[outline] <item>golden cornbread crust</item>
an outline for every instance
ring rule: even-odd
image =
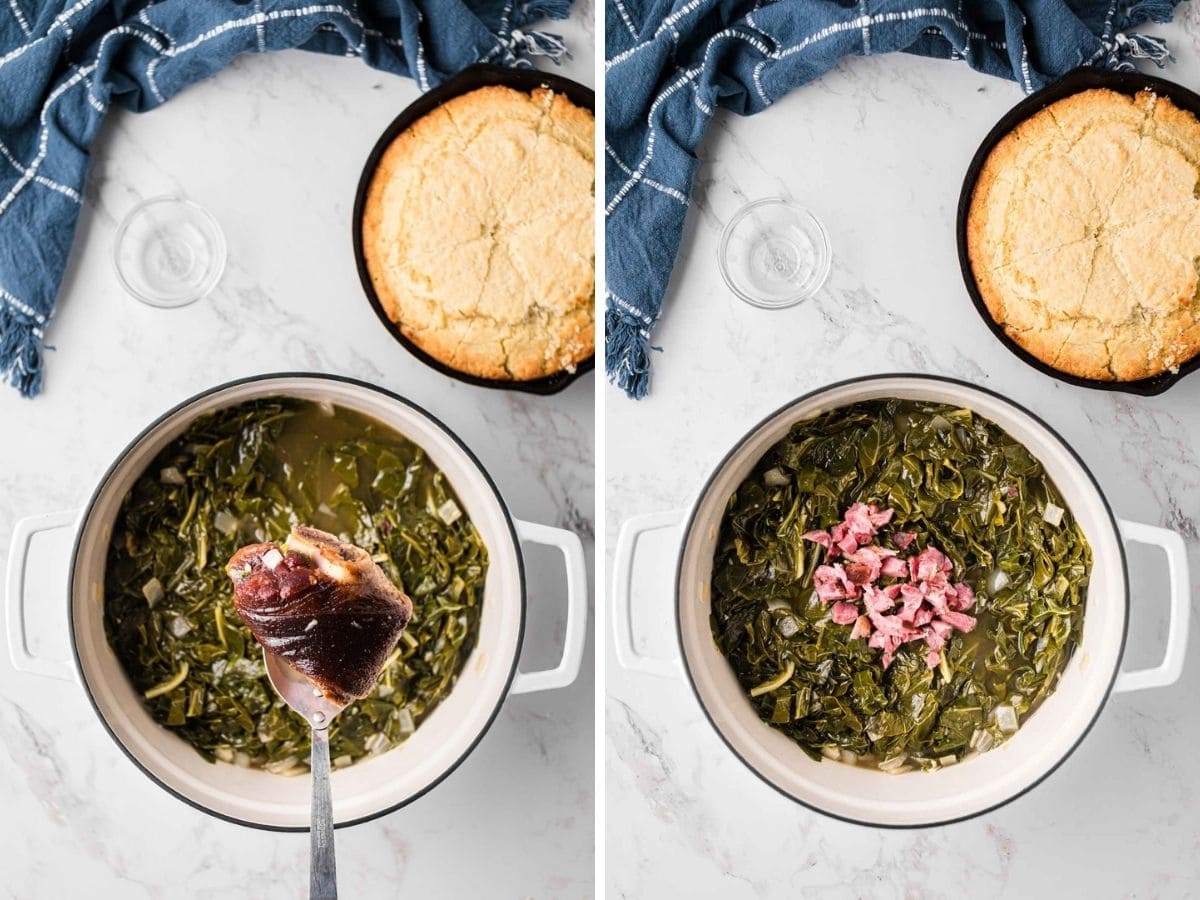
[[[968,253],[975,281],[990,315],[1016,343],[1051,367],[1082,378],[1129,382],[1171,371],[1200,353],[1200,198],[1200,121],[1167,99],[1144,90],[1135,97],[1105,89],[1091,89],[1055,102],[1020,124],[997,144],[986,160],[973,193],[967,224]]]
[[[526,381],[569,370],[594,353],[594,116],[544,87],[527,93],[493,85],[453,98],[406,129],[384,152],[369,186],[362,221],[363,254],[374,290],[389,318],[422,350],[455,370],[486,379]]]

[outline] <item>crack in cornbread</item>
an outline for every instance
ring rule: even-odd
[[[989,314],[1018,345],[1052,367],[1076,376],[1099,380],[1134,381],[1172,370],[1200,353],[1200,121],[1165,98],[1144,91],[1135,97],[1097,88],[1062,99],[1022,122],[999,142],[986,159],[972,197],[967,226],[968,253],[974,277]]]
[[[545,87],[528,93],[492,85],[452,99],[408,127],[384,152],[369,185],[362,225],[364,257],[374,290],[387,315],[410,341],[447,366],[481,378],[526,381],[569,370],[594,353],[594,117]]]

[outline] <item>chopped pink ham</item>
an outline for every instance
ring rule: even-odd
[[[878,577],[878,573],[873,573],[872,568],[869,564],[864,563],[847,561],[844,567],[850,581],[860,586],[870,584]]]
[[[858,546],[858,542],[850,532],[849,527],[844,523],[835,526],[830,532],[831,540],[836,549],[842,553],[847,555],[855,552]]]
[[[974,603],[976,598],[974,592],[969,586],[964,583],[958,583],[953,585],[954,591],[954,596],[950,599],[948,604],[953,611],[964,611],[971,608]]]
[[[943,641],[949,638],[953,631],[953,626],[949,623],[936,619],[930,623],[930,631]]]
[[[818,544],[828,551],[832,546],[832,541],[829,533],[822,530],[813,530],[802,535],[802,539],[813,542]]]
[[[872,583],[882,576],[891,573],[894,577],[903,575],[908,571],[904,561],[896,557],[894,551],[872,545],[859,548],[847,557],[847,571],[851,573],[851,565],[855,566],[850,578],[858,584]]]
[[[947,574],[951,571],[953,564],[941,551],[931,545],[909,560],[910,578],[915,581],[927,581],[934,582],[940,580],[944,581]]]
[[[850,599],[856,597],[859,589],[849,580],[845,571],[839,562],[832,565],[821,565],[814,571],[814,586],[819,598],[826,603],[838,600]]]
[[[929,586],[926,581],[927,588],[924,592],[925,596],[925,600],[931,608],[939,614],[949,611],[948,603],[944,586]]]
[[[883,612],[892,609],[895,603],[895,598],[890,596],[886,590],[882,590],[872,585],[865,585],[863,588],[863,596],[864,602],[868,611]]]
[[[961,631],[968,632],[974,628],[977,620],[973,617],[964,613],[959,612],[947,611],[939,616],[940,620]]]
[[[855,604],[843,601],[834,602],[831,612],[832,621],[838,624],[845,625],[858,622],[859,614],[858,608]]]
[[[955,630],[972,631],[977,620],[964,612],[975,604],[976,596],[969,585],[949,581],[954,569],[953,561],[937,548],[929,545],[911,557],[900,557],[896,551],[875,542],[879,529],[892,521],[894,511],[859,502],[847,509],[842,520],[827,531],[816,530],[805,533],[802,539],[816,543],[826,550],[826,562],[814,571],[814,587],[819,599],[831,605],[831,621],[839,625],[852,625],[850,639],[866,639],[869,647],[881,650],[881,662],[886,670],[891,664],[900,645],[923,640],[928,648],[924,659],[930,669],[940,664],[944,646]],[[891,544],[901,552],[913,546],[917,537],[915,532],[897,531],[890,535]],[[896,579],[887,585],[877,584],[880,578]]]

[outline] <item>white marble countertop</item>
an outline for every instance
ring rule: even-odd
[[[363,298],[350,249],[351,206],[363,162],[384,127],[419,94],[413,82],[373,71],[356,61],[290,51],[246,58],[145,116],[114,111],[96,147],[78,239],[49,340],[45,392],[30,402],[4,386],[0,396],[0,565],[16,520],[30,514],[81,506],[116,453],[149,421],[187,396],[235,377],[281,370],[314,370],[356,376],[412,398],[446,422],[483,460],[515,516],[577,530],[590,549],[594,506],[594,375],[554,397],[472,388],[431,371],[394,343]],[[104,732],[79,686],[19,675],[0,661],[0,847],[0,897],[295,898],[307,892],[308,835],[267,833],[221,822],[174,800],[139,773]],[[593,896],[594,734],[591,639],[580,679],[569,690],[510,698],[485,738],[461,767],[431,793],[395,814],[337,833],[339,883],[346,897],[580,898]],[[117,283],[110,258],[115,225],[142,197],[179,192],[207,207],[223,225],[229,246],[229,270],[211,297],[183,310],[156,310],[129,299]],[[67,537],[56,536],[36,547],[30,589],[37,651],[64,659],[69,653],[64,623]],[[563,630],[562,569],[550,551],[530,550],[530,619],[523,668],[555,662]],[[547,29],[564,33],[575,56],[557,71],[593,84],[592,3],[582,0],[570,20]]]
[[[1190,544],[1195,596],[1200,597],[1196,527],[1200,510],[1200,375],[1153,400],[1074,388],[1049,379],[1021,363],[990,335],[966,295],[958,265],[953,227],[962,174],[984,134],[1022,96],[1015,85],[973,73],[963,64],[898,56],[850,60],[820,82],[797,90],[763,114],[745,119],[721,113],[700,152],[699,188],[661,326],[650,397],[637,404],[606,387],[606,547],[612,548],[619,523],[634,514],[685,507],[722,454],[754,423],[790,399],[830,381],[882,371],[932,372],[960,378],[998,390],[1047,417],[1082,454],[1120,515],[1178,529]],[[1192,615],[1190,655],[1181,681],[1173,688],[1112,697],[1086,741],[1052,777],[1024,797],[992,814],[941,829],[892,832],[840,823],[804,809],[766,786],[736,759],[708,724],[687,684],[621,671],[607,639],[606,771],[607,895],[616,898],[935,898],[1179,897],[1200,895],[1200,794],[1194,773],[1200,737],[1200,616]],[[786,311],[759,311],[733,297],[715,267],[719,230],[742,203],[775,194],[791,198],[817,212],[832,236],[834,270],[819,299]],[[647,542],[635,598],[647,650],[675,652],[668,610],[678,532]],[[1135,609],[1126,664],[1156,663],[1165,619],[1160,557],[1130,553]],[[1195,87],[1200,83],[1200,10],[1183,3],[1175,25],[1163,28],[1179,61],[1165,75]]]

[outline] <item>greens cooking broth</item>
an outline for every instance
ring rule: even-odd
[[[485,546],[448,483],[419,446],[378,422],[351,410],[289,398],[253,400],[200,418],[156,457],[125,498],[115,524],[106,564],[104,621],[108,640],[151,715],[207,757],[289,774],[307,770],[310,731],[304,719],[287,708],[267,681],[261,652],[234,611],[225,564],[236,549],[250,542],[284,541],[294,524],[313,525],[365,549],[412,599],[415,612],[372,694],[346,708],[330,727],[331,758],[340,767],[402,743],[449,692],[477,641],[488,558]]]
[[[890,399],[861,402],[799,423],[763,457],[727,502],[714,557],[711,618],[713,636],[762,719],[797,742],[810,756],[879,767],[892,772],[940,768],[989,749],[1010,736],[1052,691],[1080,639],[1092,559],[1087,540],[1038,460],[993,423],[965,409],[939,404]],[[898,530],[917,534],[912,553],[933,544],[953,561],[953,581],[964,582],[976,592],[974,629],[950,636],[937,666],[928,667],[922,642],[903,643],[887,670],[880,661],[881,651],[850,637],[852,626],[835,624],[814,590],[813,573],[826,560],[826,549],[800,537],[813,529],[829,529],[858,501],[893,510],[895,518],[880,530],[880,541]]]

